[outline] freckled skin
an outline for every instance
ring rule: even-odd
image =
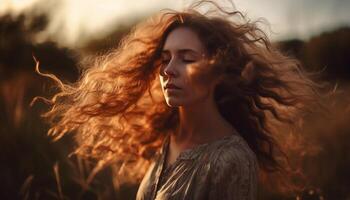
[[[210,83],[205,84],[194,81],[191,82],[193,68],[201,64],[206,58],[206,50],[196,33],[189,28],[185,27],[181,27],[172,31],[167,37],[163,48],[162,57],[162,61],[163,65],[159,76],[165,99],[167,104],[172,107],[181,106],[187,106],[203,100],[209,97],[210,89]],[[172,83],[181,88],[180,90],[164,90],[164,85],[168,82]],[[188,50],[181,51],[185,49]]]

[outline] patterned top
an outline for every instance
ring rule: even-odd
[[[182,151],[174,162],[165,169],[164,164],[169,146],[170,136],[168,135],[164,141],[161,149],[147,171],[138,189],[136,200],[205,200],[203,199],[212,200],[257,200],[257,183],[258,163],[255,155],[243,138],[239,134],[234,134],[214,141],[212,142],[198,145],[193,148]]]

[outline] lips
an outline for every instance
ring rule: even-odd
[[[167,89],[180,89],[180,88],[173,84],[169,83],[170,84],[166,84],[164,88]]]

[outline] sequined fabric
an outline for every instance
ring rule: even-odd
[[[255,154],[251,150],[243,138],[237,134],[222,138],[212,142],[199,145],[191,149],[188,149],[180,153],[176,161],[165,169],[164,165],[170,139],[169,135],[165,140],[162,147],[149,168],[138,189],[136,200],[143,200],[215,200],[253,200],[257,199],[257,177],[258,165]]]

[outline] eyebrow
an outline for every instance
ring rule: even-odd
[[[178,48],[177,53],[183,54],[184,53],[190,52],[191,53],[200,54],[200,53],[192,49],[179,49]],[[169,53],[170,51],[166,49],[161,52],[162,53]]]

